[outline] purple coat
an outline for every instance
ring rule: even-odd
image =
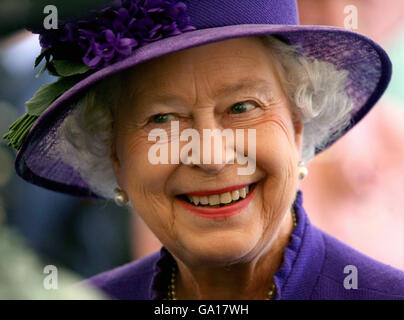
[[[297,225],[291,236],[290,242],[285,249],[283,263],[274,276],[276,287],[276,294],[275,299],[279,300],[339,299],[404,299],[404,272],[379,262],[351,248],[330,235],[318,229],[311,224],[302,205],[302,194],[299,190],[294,204],[297,220]],[[175,261],[170,254],[164,247],[160,250],[143,258],[90,278],[86,282],[98,288],[113,299],[134,299],[138,300],[161,299],[165,298],[169,281],[171,267]],[[357,275],[357,289],[353,279]]]

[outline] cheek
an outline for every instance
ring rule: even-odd
[[[166,236],[173,233],[174,217],[172,209],[172,199],[166,195],[166,184],[170,176],[175,169],[175,165],[153,165],[148,159],[148,152],[154,141],[148,141],[147,136],[139,133],[122,139],[120,156],[121,166],[121,175],[123,183],[123,187],[127,193],[131,202],[136,210],[149,227],[155,234],[160,236],[160,241],[167,241]]]
[[[257,140],[257,165],[263,168],[267,174],[276,176],[280,175],[287,174],[291,167],[292,166],[297,165],[297,147],[295,143],[293,127],[291,122],[287,117],[281,116],[270,116],[263,123],[256,127]]]
[[[257,128],[257,167],[264,172],[265,176],[262,191],[262,208],[264,223],[279,223],[282,217],[278,214],[287,212],[289,203],[293,202],[297,186],[297,158],[296,147],[293,136],[293,127],[290,121],[285,117],[272,117]]]
[[[120,172],[120,179],[122,182],[122,187],[136,198],[142,197],[146,200],[164,199],[165,195],[165,188],[168,178],[175,168],[175,165],[155,165],[151,163],[148,158],[150,148],[156,143],[153,141],[149,141],[147,133],[141,132],[140,130],[131,134],[127,133],[122,135],[118,138],[120,143],[118,155],[121,167]]]

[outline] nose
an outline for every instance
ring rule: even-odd
[[[234,163],[235,154],[234,149],[234,141],[233,130],[229,129],[225,129],[222,127],[213,113],[206,112],[199,115],[195,115],[193,127],[199,134],[199,155],[194,158],[199,159],[199,163],[191,163],[191,166],[196,167],[200,169],[207,174],[212,175],[216,175],[228,165]]]
[[[218,174],[223,170],[227,163],[224,161],[219,162],[221,163],[214,163],[212,160],[211,163],[204,163],[203,159],[198,164],[194,164],[194,166],[199,168],[200,169],[205,173],[209,175],[216,175]]]

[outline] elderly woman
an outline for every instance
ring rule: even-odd
[[[361,35],[329,27],[304,27],[297,24],[295,1],[244,1],[142,1],[126,0],[107,7],[79,21],[69,21],[59,31],[41,30],[42,56],[47,58],[46,68],[61,77],[58,82],[42,89],[27,105],[27,114],[11,127],[6,137],[19,151],[16,162],[17,172],[28,181],[47,188],[79,196],[113,198],[119,205],[131,205],[164,245],[159,252],[87,280],[115,299],[404,299],[404,273],[367,257],[312,226],[303,208],[299,183],[308,173],[304,164],[339,138],[368,112],[386,88],[391,72],[388,58],[379,46]],[[213,142],[203,134],[209,129],[221,137]],[[233,140],[225,138],[225,132],[234,133]],[[223,156],[220,162],[213,159],[218,155]],[[246,163],[252,170],[242,171]]]

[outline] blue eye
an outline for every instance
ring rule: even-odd
[[[173,116],[172,114],[168,113],[164,114],[159,114],[155,115],[152,117],[152,121],[153,123],[157,123],[161,124],[162,123],[166,123],[170,121]]]
[[[230,113],[235,114],[245,113],[246,112],[255,108],[256,108],[256,105],[250,102],[245,101],[247,102],[242,102],[234,104],[230,109]]]

